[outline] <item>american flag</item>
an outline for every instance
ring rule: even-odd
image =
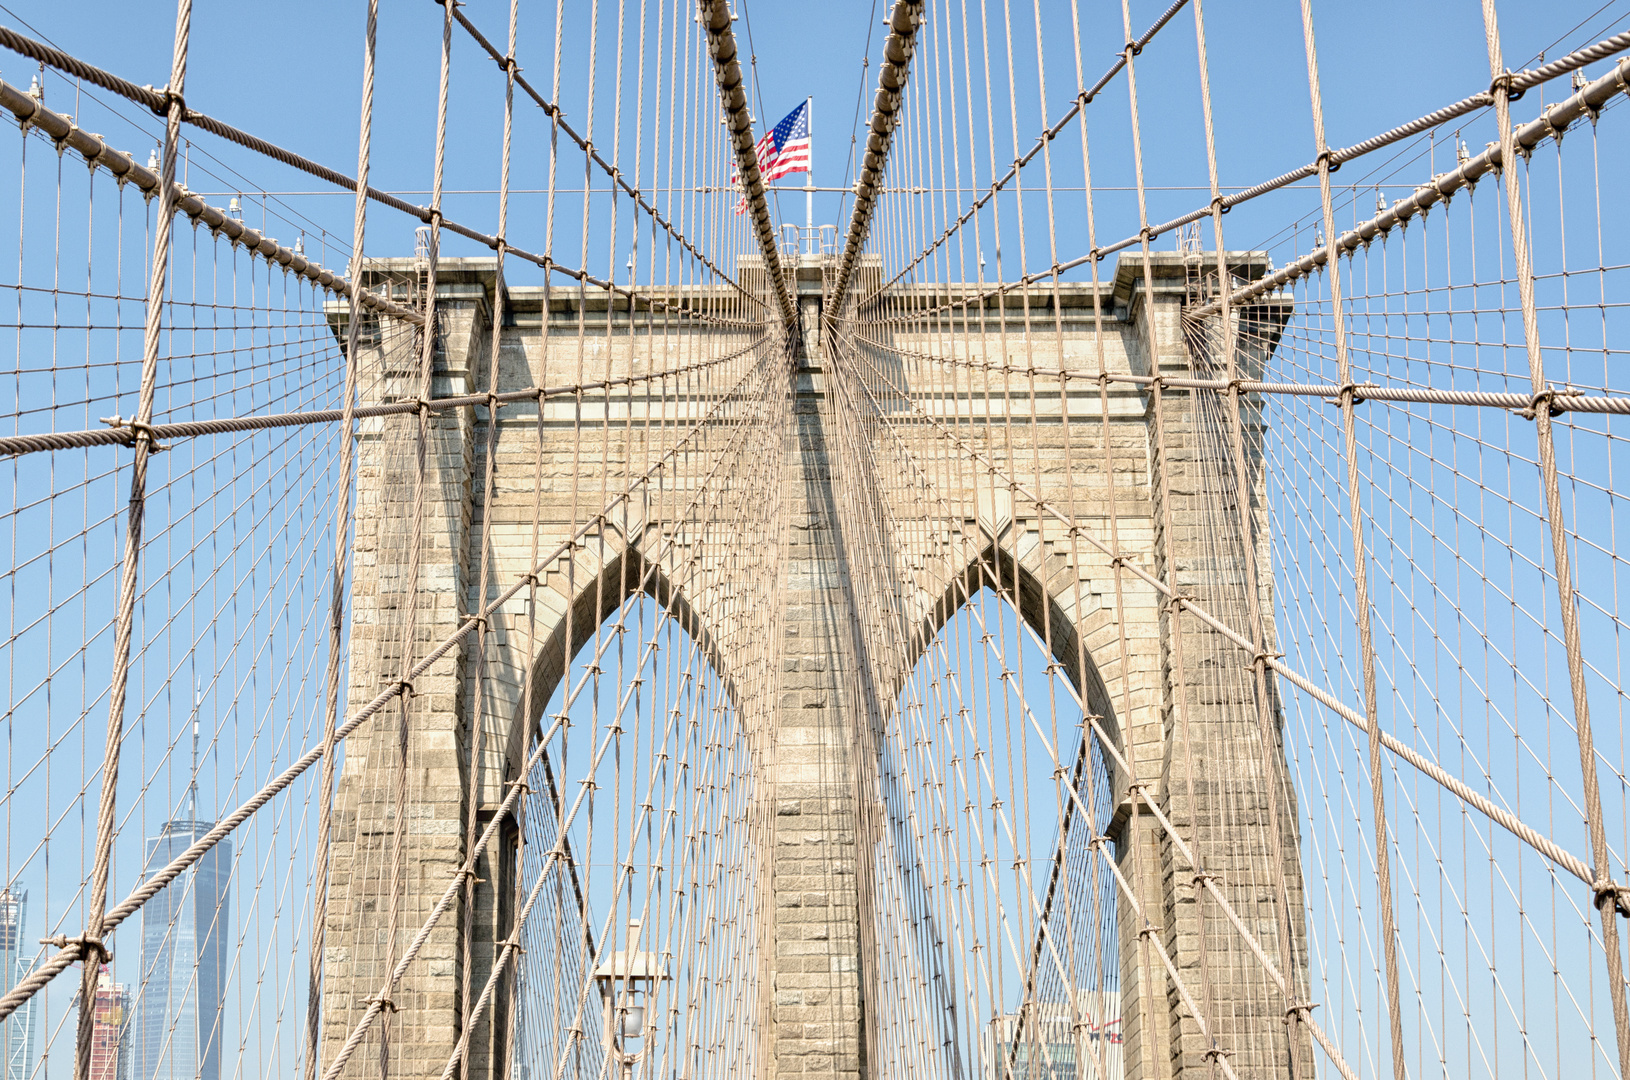
[[[797,172],[811,173],[811,142],[809,100],[787,115],[757,142],[755,152],[763,179],[767,183]],[[748,204],[744,191],[735,207],[735,214],[745,213]],[[732,181],[739,187],[740,177],[733,174]]]

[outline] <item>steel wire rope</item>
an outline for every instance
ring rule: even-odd
[[[323,756],[322,746],[309,750],[175,859],[149,877],[123,901],[108,912],[102,928],[107,932],[120,924],[274,796],[287,788],[295,779]],[[648,482],[701,431],[731,398],[722,395],[674,446],[670,447],[649,470],[611,500],[536,566],[534,573],[543,571],[629,498],[633,490]],[[0,1021],[5,1019],[49,981],[78,959],[84,947],[71,940],[43,965],[34,969],[0,1000]],[[400,682],[376,694],[336,729],[336,742],[341,742],[370,719],[378,710],[405,692]],[[410,683],[467,636],[475,622],[467,619],[460,628],[433,645],[408,672]],[[482,608],[479,613],[486,618],[526,585],[529,576],[525,576]]]
[[[1266,972],[1288,997],[1291,992],[1282,975],[1235,912],[1232,906],[1216,885],[1215,881],[1207,877],[1203,885],[1214,897],[1229,920]],[[1192,862],[1193,856],[1182,838],[1159,808],[1141,790],[1133,800],[1134,808],[1140,802],[1144,803],[1159,822],[1159,826]],[[1320,1026],[1309,1017],[1304,1023],[1344,1076],[1355,1076]],[[1077,695],[1077,702],[1092,724],[1094,730],[1122,769],[1129,769],[1125,758],[1108,743],[1108,737],[1098,725],[1084,702],[1071,687],[1071,695]],[[1191,602],[1183,600],[1183,606],[1217,629],[1234,637],[1241,645],[1246,644],[1246,639],[1239,637],[1213,621],[1209,615]],[[1159,588],[1162,583],[1129,566],[1149,584]],[[1192,1001],[1187,990],[1179,984],[1179,992],[1192,1009]],[[888,379],[873,370],[881,385],[889,385]],[[1016,492],[1023,493],[1022,487],[1015,482],[1009,481]],[[1130,902],[1136,903],[1135,897],[1128,890],[1127,895]],[[1123,880],[1119,879],[1124,891],[1131,889]],[[994,476],[997,472],[994,466],[987,466]],[[1174,969],[1171,976],[1176,980],[1176,974]]]

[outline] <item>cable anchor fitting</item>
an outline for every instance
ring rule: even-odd
[[[1530,420],[1536,420],[1541,403],[1545,405],[1549,416],[1567,410],[1566,402],[1558,399],[1582,396],[1583,392],[1578,389],[1564,389],[1548,388],[1532,395],[1530,404],[1526,409],[1517,410],[1518,415]]]
[[[166,117],[171,103],[177,103],[181,105],[181,113],[184,118],[189,113],[182,94],[171,89],[167,86],[162,88],[145,85],[141,88],[147,92],[147,105],[157,116]]]
[[[1350,403],[1355,406],[1363,403],[1367,400],[1359,391],[1366,389],[1379,389],[1378,383],[1370,382],[1350,383],[1344,384],[1337,388],[1337,393],[1335,397],[1324,399],[1327,404],[1342,407],[1346,404],[1350,394]]]
[[[1500,75],[1492,79],[1487,92],[1490,97],[1497,100],[1500,91],[1504,90],[1507,95],[1507,102],[1519,100],[1526,92],[1525,88],[1516,87],[1514,74],[1508,68]]]
[[[80,956],[87,959],[93,953],[99,957],[97,963],[106,963],[112,961],[113,953],[101,939],[87,934],[71,938],[62,933],[51,937],[38,939],[40,944],[63,949],[73,946],[78,948]]]
[[[1294,1021],[1311,1021],[1311,1011],[1319,1007],[1318,1003],[1304,1001],[1302,1002],[1294,1002],[1287,1007],[1282,1021],[1288,1026]]]
[[[1594,906],[1600,912],[1611,902],[1618,914],[1630,917],[1630,885],[1621,884],[1610,879],[1606,879],[1596,883],[1593,887],[1595,895]]]
[[[116,414],[110,417],[101,417],[101,422],[117,430],[131,432],[126,438],[126,444],[134,447],[138,442],[147,441],[150,454],[162,453],[169,448],[158,441],[156,430],[152,425],[130,418],[124,418]]]

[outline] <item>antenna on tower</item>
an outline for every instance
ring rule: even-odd
[[[195,688],[195,698],[191,717],[192,727],[192,754],[191,777],[189,793],[188,821],[197,821],[198,778],[199,768],[199,740],[200,736],[199,715],[201,704],[201,683],[196,683]]]

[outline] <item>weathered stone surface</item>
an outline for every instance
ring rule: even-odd
[[[1210,901],[1196,902],[1195,872],[1146,811],[1133,818],[1127,792],[1136,783],[1161,807],[1283,970],[1305,969],[1295,809],[1284,780],[1277,699],[1260,714],[1247,656],[1167,605],[1159,592],[999,483],[927,424],[899,429],[964,533],[949,537],[929,518],[897,521],[900,597],[923,645],[992,571],[1034,627],[1047,626],[1057,659],[1130,763],[1116,773],[1114,851],[1154,934],[1123,896],[1118,910],[1126,1076],[1210,1076],[1206,1042],[1150,945],[1158,939],[1192,991],[1218,1004],[1213,1033],[1241,1077],[1281,1075],[1292,1046],[1311,1077],[1311,1055],[1280,1023],[1286,1003]],[[792,377],[791,419],[777,474],[786,526],[776,537],[681,537],[699,553],[646,565],[694,488],[664,489],[567,549],[538,575],[535,713],[638,565],[652,588],[683,599],[689,628],[727,678],[748,651],[730,582],[746,558],[776,560],[781,615],[772,732],[761,732],[758,823],[764,872],[759,967],[760,1076],[871,1077],[877,1070],[877,949],[872,848],[879,760],[865,749],[901,685],[872,686],[850,577],[859,539],[844,535],[843,485],[830,452],[829,364],[814,333]],[[1166,391],[1159,439],[1148,387],[1032,380],[1024,368],[1096,373],[1100,356],[1111,371],[1186,377],[1205,367],[1181,321],[1188,271],[1180,257],[1158,256],[1146,291],[1140,259],[1125,260],[1101,291],[1103,335],[1096,335],[1092,286],[1065,285],[1044,318],[1009,306],[959,319],[889,333],[898,377],[923,411],[1132,562],[1244,630],[1255,606],[1273,627],[1266,574],[1250,597],[1230,489],[1235,465],[1198,395]],[[409,623],[416,657],[457,630],[465,616],[530,570],[534,552],[561,549],[581,521],[665,453],[713,402],[695,383],[630,392],[589,391],[501,412],[491,501],[484,499],[486,409],[432,414],[422,504],[416,504],[418,417],[365,420],[359,446],[348,703],[353,710],[403,675]],[[340,783],[327,945],[325,1055],[333,1055],[463,859],[471,813],[484,825],[519,768],[525,730],[523,602],[500,609],[478,656],[472,634],[413,682],[413,693],[351,738]],[[591,292],[510,289],[496,387],[485,385],[495,287],[490,260],[445,260],[440,271],[432,394],[447,395],[616,378],[704,360],[720,349],[681,323],[643,324]],[[506,825],[478,862],[475,886],[439,924],[384,1017],[395,1076],[439,1076],[514,918],[514,833]],[[360,358],[367,401],[417,397],[418,365],[373,345]],[[472,1037],[465,1077],[499,1077],[508,1003],[495,1007]],[[1259,566],[1267,567],[1257,410],[1243,415]],[[966,371],[921,356],[1017,367],[970,390]],[[807,326],[817,325],[821,275],[809,266],[798,280]],[[408,850],[397,868],[395,806],[409,810]],[[412,279],[413,263],[399,259],[375,271],[376,278]],[[348,1076],[376,1072],[378,1048],[356,1058]],[[487,672],[481,701],[473,684],[478,660]],[[728,297],[691,296],[728,313]],[[899,656],[902,680],[918,656]],[[410,574],[413,536],[422,556]]]

